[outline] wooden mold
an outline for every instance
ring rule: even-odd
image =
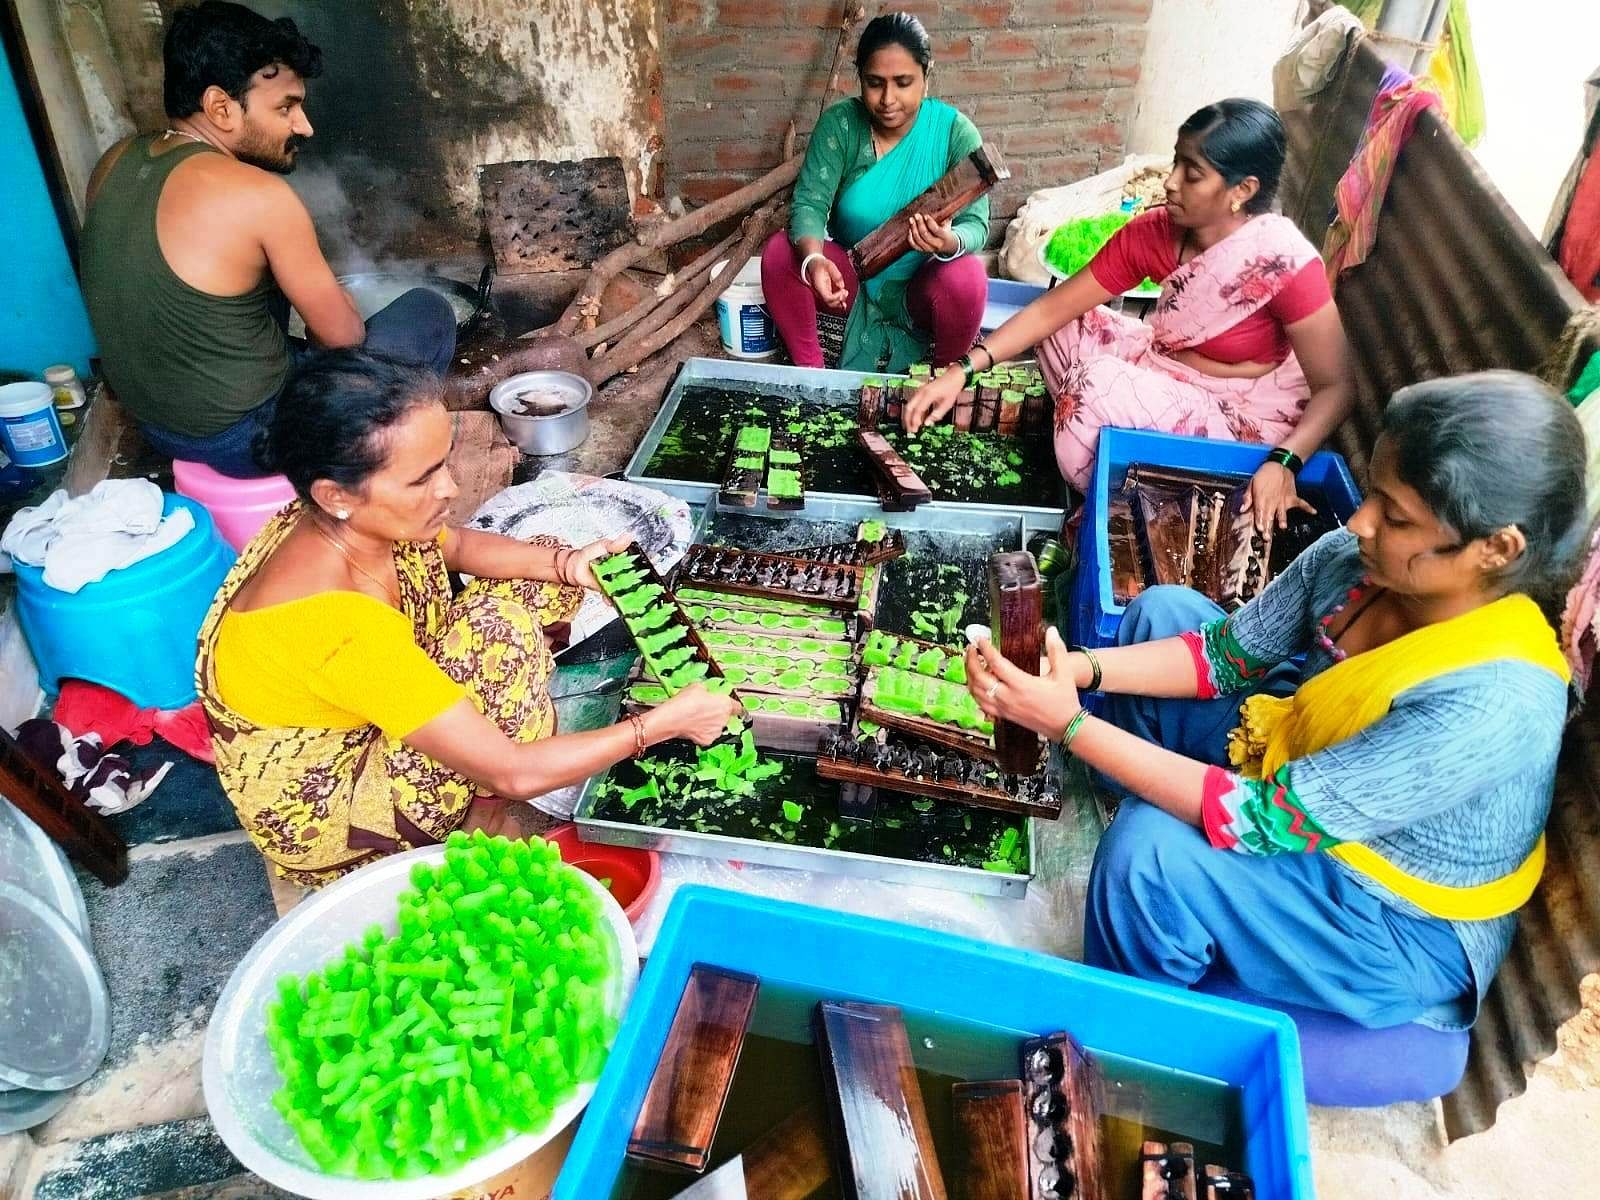
[[[619,612],[645,663],[671,692],[693,682],[722,677],[722,673],[699,631],[669,590],[642,549],[634,542],[625,550],[593,564],[597,583]],[[680,674],[696,675],[699,679],[673,679]],[[619,586],[627,580],[630,586]]]
[[[910,221],[913,214],[923,214],[942,224],[1001,182],[1010,178],[1010,173],[997,149],[987,142],[951,167],[944,175],[882,225],[855,244],[849,252],[859,278],[863,282],[875,276],[910,250]]]
[[[51,765],[42,766],[29,757],[9,733],[0,727],[0,792],[41,828],[74,861],[95,875],[108,888],[123,882],[128,876],[127,845],[106,819],[69,792]]]
[[[767,506],[770,510],[795,511],[805,508],[805,494],[803,464],[798,441],[788,434],[773,434],[767,456],[766,478]]]
[[[719,494],[719,501],[726,506],[755,508],[766,473],[767,456],[772,441],[770,429],[759,426],[745,426],[738,431],[728,457]]]
[[[864,742],[850,735],[837,733],[822,740],[816,767],[819,777],[857,785],[922,796],[950,803],[980,807],[1017,815],[1057,819],[1062,811],[1062,797],[1045,770],[1022,776],[1003,774],[996,778],[993,764],[959,752],[899,737],[886,736]],[[875,720],[868,711],[862,710],[866,719]]]
[[[811,562],[790,556],[726,547],[697,544],[690,546],[678,569],[677,579],[683,583],[745,595],[822,605],[845,610],[855,610],[862,593],[862,568],[854,565]]]
[[[822,1058],[839,1187],[846,1200],[948,1200],[901,1012],[896,1007],[861,1003],[822,1001],[817,1007],[815,1019],[817,1047]]]
[[[1140,1200],[1198,1200],[1196,1170],[1193,1145],[1185,1142],[1166,1143],[1145,1141],[1140,1155],[1141,1173],[1141,1187]]]
[[[705,1171],[760,986],[753,977],[699,964],[693,966],[626,1150],[629,1157],[653,1165],[699,1173]]]
[[[859,444],[865,453],[879,484],[881,496],[891,497],[895,508],[886,503],[884,507],[893,511],[904,511],[906,506],[912,509],[933,499],[931,491],[883,436],[875,431],[861,430],[857,435]]]
[[[1033,1189],[1031,1200],[1108,1200],[1102,1173],[1099,1122],[1102,1109],[1102,1083],[1097,1065],[1068,1033],[1062,1032],[1023,1041],[1020,1052],[1021,1074],[1027,1090]]]
[[[1033,554],[1023,551],[1006,551],[991,556],[989,568],[991,627],[996,648],[1014,666],[1029,675],[1038,675],[1044,645],[1043,586]],[[1033,772],[1039,763],[1042,741],[1037,733],[1013,722],[996,719],[994,737],[997,763],[1006,771],[1019,774]]]
[[[1248,1175],[1208,1163],[1201,1179],[1203,1189],[1200,1200],[1256,1200],[1253,1182]]]
[[[858,428],[868,430],[876,430],[885,415],[885,400],[886,386],[883,379],[876,377],[870,377],[863,380],[858,393]]]
[[[1029,1147],[1023,1084],[1017,1079],[958,1083],[952,1087],[953,1122],[956,1140],[965,1150],[958,1193],[968,1200],[1031,1200]]]
[[[851,541],[808,546],[783,551],[785,555],[801,559],[831,564],[869,566],[901,557],[907,552],[904,536],[900,530],[885,529],[881,538],[874,540],[859,539]]]

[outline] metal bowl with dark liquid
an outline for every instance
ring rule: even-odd
[[[523,453],[531,455],[555,455],[574,449],[586,439],[590,430],[589,404],[593,388],[587,380],[568,372],[549,370],[528,372],[514,375],[495,386],[489,394],[490,407],[496,412],[507,436]]]

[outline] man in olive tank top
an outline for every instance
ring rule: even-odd
[[[229,475],[252,477],[268,470],[253,451],[293,365],[294,351],[285,332],[289,304],[300,312],[312,343],[329,348],[360,346],[444,373],[454,352],[455,317],[447,301],[435,292],[416,288],[364,323],[321,251],[309,212],[284,179],[313,130],[304,108],[307,81],[321,74],[321,54],[288,19],[272,21],[238,4],[207,0],[175,12],[164,45],[164,101],[170,127],[124,140],[106,153],[91,176],[82,246],[83,286],[107,381],[156,449],[175,458],[204,462]]]

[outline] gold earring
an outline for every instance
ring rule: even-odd
[[[1235,215],[1241,210],[1241,205],[1238,201],[1232,203],[1231,210]]]

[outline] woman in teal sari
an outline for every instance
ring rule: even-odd
[[[986,271],[976,256],[988,237],[988,199],[980,198],[944,225],[917,216],[910,231],[913,249],[863,285],[856,276],[846,249],[876,229],[982,143],[975,125],[953,107],[926,95],[931,53],[927,32],[913,15],[894,13],[876,17],[862,30],[856,60],[862,95],[828,108],[814,129],[795,188],[789,230],[772,235],[762,255],[762,283],[768,310],[796,366],[824,366],[818,330],[819,309],[845,319],[840,369],[901,371],[913,362],[951,363],[966,353],[977,337],[987,289]]]

